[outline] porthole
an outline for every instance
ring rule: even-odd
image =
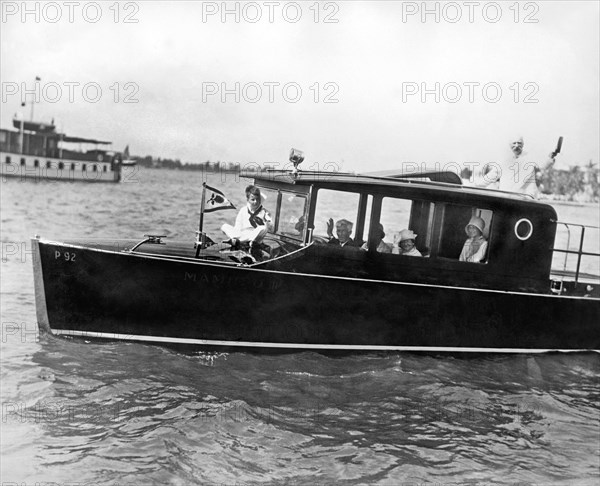
[[[530,220],[526,219],[527,218],[523,218],[516,222],[514,229],[515,234],[518,239],[523,241],[528,240],[532,236],[533,232],[533,226]]]

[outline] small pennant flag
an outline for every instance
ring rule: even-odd
[[[204,213],[213,212],[219,210],[232,209],[236,209],[234,205],[226,198],[222,192],[207,185],[205,185],[205,196]]]

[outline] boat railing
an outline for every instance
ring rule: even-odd
[[[600,227],[595,226],[554,221],[557,225],[557,239],[555,246],[552,250],[555,256],[553,260],[552,271],[553,275],[560,277],[561,282],[567,277],[574,280],[575,285],[579,284],[583,279],[587,283],[590,279],[595,280],[600,280],[600,252],[590,250],[590,241],[594,249],[598,249],[599,233]],[[559,231],[561,227],[564,231]],[[590,235],[590,233],[595,233],[595,235]],[[556,246],[557,242],[560,247]]]

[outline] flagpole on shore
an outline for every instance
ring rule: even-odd
[[[207,183],[203,182],[203,186],[202,195],[200,215],[199,222],[198,232],[198,236],[196,244],[196,252],[195,257],[198,258],[200,250],[204,248],[205,238],[203,232],[203,223],[205,206],[206,192],[206,184]]]
[[[33,98],[31,102],[31,116],[30,118],[33,123],[34,113],[34,106],[37,101],[37,97],[39,82],[42,79],[38,76],[35,77],[35,82],[36,86],[35,91]]]

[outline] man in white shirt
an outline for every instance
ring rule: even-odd
[[[551,153],[545,162],[537,162],[530,159],[524,150],[524,142],[523,137],[519,136],[513,139],[510,143],[511,154],[500,164],[493,163],[484,166],[482,175],[475,183],[476,186],[489,188],[537,196],[538,191],[536,181],[536,173],[547,169],[553,165],[555,161],[555,154]]]

